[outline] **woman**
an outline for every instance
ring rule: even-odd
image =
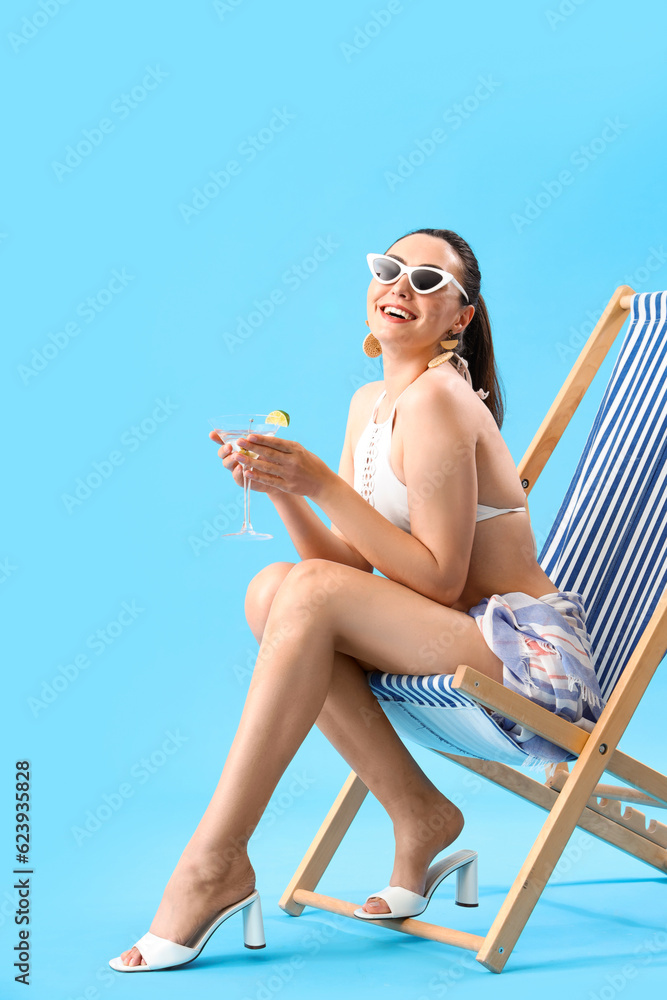
[[[246,617],[260,648],[240,723],[213,797],[170,878],[148,934],[110,964],[120,971],[148,971],[191,961],[220,922],[240,908],[248,919],[246,944],[262,947],[261,913],[246,845],[283,773],[315,722],[392,817],[395,837],[395,858],[390,883],[423,897],[432,858],[458,838],[464,822],[461,812],[425,775],[396,734],[368,686],[366,671],[378,670],[401,674],[451,673],[463,662],[573,720],[598,717],[601,703],[578,595],[559,592],[537,563],[534,537],[516,467],[499,431],[503,414],[477,260],[467,243],[452,231],[420,229],[397,240],[384,255],[368,256],[373,276],[367,293],[369,332],[363,350],[383,356],[384,380],[362,386],[352,398],[338,475],[294,440],[252,435],[240,442],[261,456],[251,460],[223,445],[217,452],[240,486],[246,474],[253,488],[271,497],[303,561],[272,563],[255,576],[246,591]],[[382,896],[371,896],[361,909],[374,918],[394,912]],[[332,521],[329,530],[303,498],[312,499]],[[521,608],[528,607],[533,629],[522,634]],[[519,654],[508,654],[508,628]],[[431,652],[435,641],[443,651],[436,663]],[[534,622],[543,622],[543,633],[535,638]],[[498,635],[504,659],[492,649]]]

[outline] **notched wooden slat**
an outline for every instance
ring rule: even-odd
[[[597,785],[597,794],[588,798],[587,807],[591,810],[636,833],[663,848],[667,848],[667,826],[652,818],[647,824],[645,814],[629,805],[623,808],[622,799],[651,803],[650,797],[641,795],[632,789],[615,788],[611,786]],[[555,770],[544,784],[560,793],[570,776],[563,770]],[[607,788],[614,794],[618,793],[618,797],[608,798],[598,793]],[[660,809],[661,803],[656,802],[656,806]]]

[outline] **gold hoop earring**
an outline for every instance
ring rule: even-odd
[[[376,357],[382,354],[382,348],[380,343],[371,331],[365,337],[362,345],[364,353],[369,357]],[[369,322],[367,319],[365,325],[370,326]]]

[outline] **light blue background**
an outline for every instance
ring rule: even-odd
[[[239,718],[258,647],[242,615],[247,582],[268,562],[299,557],[268,499],[253,495],[252,522],[276,539],[244,549],[205,539],[206,525],[227,508],[227,531],[241,525],[241,493],[219,463],[206,420],[215,413],[282,408],[292,414],[289,434],[337,470],[350,397],[359,384],[382,377],[381,363],[364,356],[368,250],[380,251],[413,227],[446,227],[462,233],[477,254],[508,405],[503,434],[518,463],[597,317],[620,283],[644,292],[666,287],[664,4],[590,0],[449,3],[402,0],[383,29],[364,28],[387,3],[240,2],[176,4],[72,0],[49,15],[37,0],[4,3],[0,27],[5,117],[0,251],[7,306],[3,368],[5,505],[1,556],[9,567],[0,590],[10,644],[4,673],[11,698],[2,772],[4,800],[11,803],[14,760],[29,757],[33,770],[33,997],[261,997],[263,988],[292,997],[377,994],[402,1000],[524,991],[580,997],[644,996],[665,972],[664,880],[635,860],[576,833],[501,978],[492,978],[466,953],[309,909],[294,921],[276,903],[347,774],[348,766],[315,728],[298,751],[250,845],[263,902],[268,949],[255,954],[242,949],[239,917],[224,926],[195,965],[177,973],[133,979],[110,972],[107,961],[147,931],[166,881],[212,794]],[[465,844],[480,851],[482,906],[453,913],[449,889],[432,902],[428,918],[484,934],[543,819],[537,811],[412,746],[427,774],[466,808]],[[320,891],[359,902],[389,878],[393,854],[392,824],[370,796],[321,882]],[[538,543],[546,537],[594,412],[592,399],[583,404],[529,501]],[[626,735],[625,751],[664,768],[664,743],[659,740],[665,685],[658,677]],[[13,996],[12,826],[4,809],[0,970],[6,996]],[[88,498],[68,510],[63,497],[116,450],[123,460]],[[134,793],[82,844],[73,833],[126,781]],[[101,654],[86,644],[90,635],[117,619],[124,601],[143,610]],[[182,207],[233,158],[241,170],[190,219]],[[225,337],[277,288],[285,299],[238,345]],[[53,166],[106,117],[113,127],[69,172]],[[90,322],[79,305],[107,287],[115,270],[132,277]],[[49,705],[33,708],[64,667],[85,652],[90,660]],[[251,161],[243,143],[269,126],[276,108],[291,119]],[[311,254],[320,239],[333,249],[296,288],[283,277]],[[439,127],[446,137],[401,181],[390,178],[410,156]],[[159,750],[168,732],[180,734],[182,745],[143,778],[139,762]],[[152,67],[154,89],[125,114],[119,104]],[[171,412],[139,441],[132,429],[150,417],[160,399]],[[611,367],[608,359],[590,391],[598,401]],[[613,141],[596,143],[609,119],[617,125]],[[61,333],[77,321],[80,331],[68,340]],[[300,775],[302,795],[287,791]],[[572,181],[557,190],[563,169]]]

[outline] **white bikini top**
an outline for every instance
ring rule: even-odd
[[[410,533],[410,521],[406,485],[401,482],[393,471],[390,460],[391,438],[396,404],[402,393],[398,395],[388,419],[378,424],[374,422],[381,401],[387,393],[384,389],[374,406],[371,416],[360,437],[354,453],[354,489],[389,520],[406,532]],[[477,503],[477,521],[483,520],[512,511],[526,511],[526,506],[512,508],[498,508]]]

